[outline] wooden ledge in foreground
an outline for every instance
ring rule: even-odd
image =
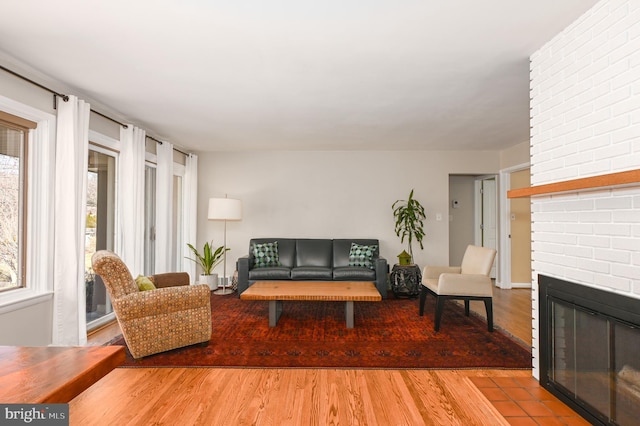
[[[124,362],[125,358],[125,348],[121,346],[59,347],[22,347],[0,346],[0,403],[67,403]]]

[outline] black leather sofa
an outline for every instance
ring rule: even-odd
[[[237,262],[238,276],[238,296],[256,281],[277,281],[282,280],[305,281],[370,281],[374,283],[383,298],[387,298],[387,279],[388,267],[386,259],[379,256],[379,241],[375,239],[302,239],[280,238],[258,238],[250,240],[249,254],[239,258]],[[273,243],[277,241],[279,262],[277,266],[256,267],[256,258],[254,254],[254,246],[258,244]],[[359,266],[349,266],[352,243],[367,246],[377,246],[373,256],[371,268]]]

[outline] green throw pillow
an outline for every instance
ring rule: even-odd
[[[359,267],[363,267],[371,269],[374,269],[374,263],[373,259],[378,246],[376,245],[371,245],[369,246],[352,243],[349,255],[349,266]]]
[[[278,242],[276,241],[271,243],[254,244],[253,248],[253,252],[255,260],[254,265],[257,268],[279,266]]]
[[[142,291],[155,290],[156,288],[149,278],[145,276],[139,275],[135,280],[138,287],[139,291]]]

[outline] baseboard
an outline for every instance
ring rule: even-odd
[[[530,282],[526,282],[524,283],[513,283],[511,284],[511,288],[532,288],[532,286]]]
[[[531,282],[527,283],[507,283],[499,282],[495,284],[496,286],[497,287],[504,290],[515,289],[528,288],[532,288]]]

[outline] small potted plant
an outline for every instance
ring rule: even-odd
[[[223,259],[223,253],[229,249],[223,246],[213,249],[213,242],[206,242],[201,253],[191,244],[187,243],[187,245],[194,254],[195,258],[186,258],[193,261],[200,265],[202,272],[199,279],[199,284],[208,284],[211,290],[217,289],[217,274],[213,274],[212,271]]]
[[[412,189],[407,200],[398,200],[393,203],[392,207],[395,220],[395,231],[397,236],[401,238],[401,243],[404,243],[406,237],[408,241],[409,258],[407,262],[411,263],[414,258],[412,248],[412,244],[414,240],[419,243],[421,249],[424,249],[422,241],[425,235],[423,224],[426,217],[424,209],[420,202],[413,198],[414,190]]]

